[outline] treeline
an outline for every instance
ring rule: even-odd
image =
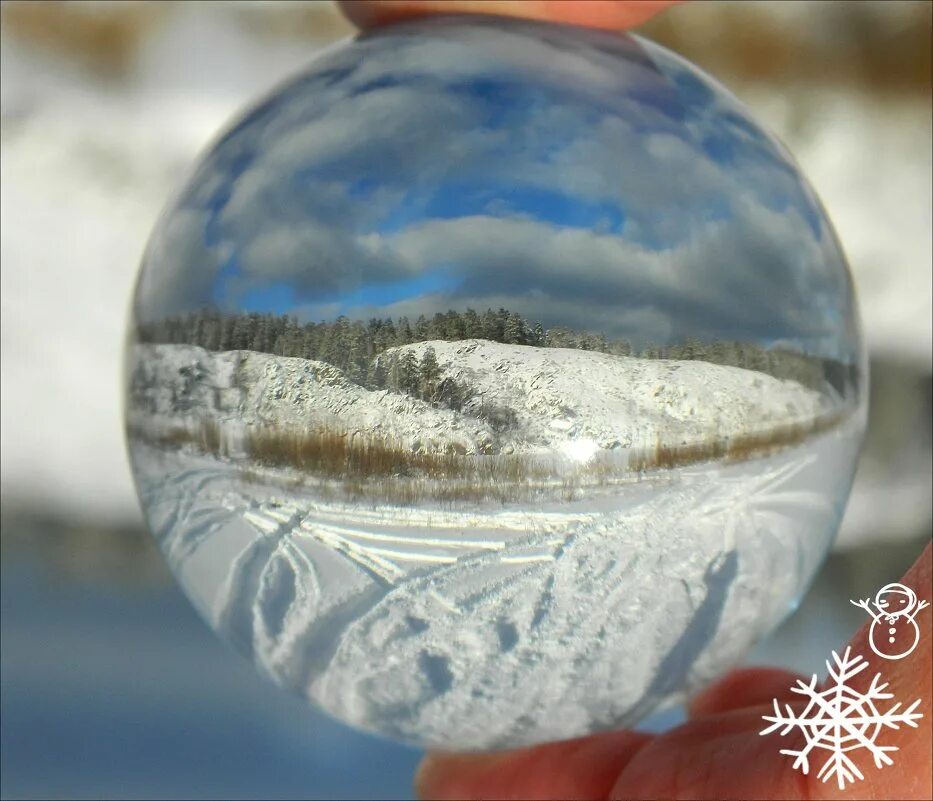
[[[411,350],[378,356],[370,363],[364,386],[372,390],[383,389],[416,397],[432,405],[465,412],[488,423],[494,432],[501,433],[516,425],[518,417],[514,409],[490,402],[484,398],[475,396],[471,388],[442,373],[433,347],[427,345],[420,359]]]
[[[856,380],[856,366],[783,348],[767,349],[758,343],[719,340],[708,344],[689,338],[682,343],[664,346],[649,344],[637,351],[626,339],[609,340],[603,335],[557,326],[545,329],[540,322],[531,323],[518,314],[503,308],[496,310],[436,313],[433,317],[372,318],[368,322],[352,321],[341,315],[335,321],[299,324],[293,316],[260,313],[226,314],[207,308],[196,312],[168,317],[156,322],[140,324],[137,334],[141,342],[196,345],[211,351],[245,350],[324,361],[341,369],[351,381],[372,388],[388,388],[424,396],[424,391],[410,391],[416,382],[413,368],[391,377],[379,373],[389,369],[374,362],[375,357],[390,348],[424,341],[482,339],[507,344],[578,349],[650,359],[696,360],[759,371],[781,379],[790,379],[821,392],[826,382],[844,396],[849,393]]]

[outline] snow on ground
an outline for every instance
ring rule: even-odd
[[[857,442],[850,422],[771,457],[727,466],[708,464],[668,471],[601,498],[543,504],[482,504],[448,510],[324,502],[302,491],[243,477],[232,464],[196,454],[163,451],[141,444],[134,450],[135,471],[150,525],[176,574],[202,615],[279,682],[357,726],[425,746],[490,748],[518,745],[632,723],[686,689],[697,688],[740,659],[747,649],[788,614],[820,564],[842,510]]]
[[[460,414],[396,392],[370,391],[346,379],[339,369],[318,361],[246,351],[211,352],[190,345],[134,345],[130,363],[135,387],[133,421],[144,428],[151,417],[163,424],[174,417],[179,422],[205,414],[237,426],[244,424],[288,425],[301,429],[321,427],[381,437],[413,449],[434,452],[560,453],[585,461],[599,449],[638,448],[702,442],[775,428],[795,422],[810,423],[824,410],[821,395],[792,381],[784,381],[753,371],[695,361],[649,360],[578,350],[510,345],[481,340],[455,342],[431,341],[390,349],[380,359],[399,358],[408,350],[420,361],[428,347],[434,349],[442,377],[452,377],[471,397]],[[509,410],[516,421],[497,434],[482,417],[483,406]]]
[[[437,452],[456,444],[461,452],[475,452],[493,440],[490,428],[478,420],[462,421],[451,410],[434,408],[418,399],[402,394],[368,390],[348,380],[340,369],[324,362],[245,351],[210,352],[194,345],[134,345],[130,361],[134,384],[139,388],[135,404],[140,410],[130,412],[134,423],[141,426],[183,424],[187,418],[207,415],[230,425],[235,431],[244,425],[286,425],[301,430],[321,428],[367,434],[403,443],[409,447]]]
[[[758,372],[697,361],[650,360],[571,349],[510,345],[481,340],[468,340],[456,342],[430,341],[388,350],[385,357],[393,358],[410,349],[420,361],[428,348],[434,349],[442,377],[451,377],[484,403],[513,410],[517,416],[515,449],[538,445],[549,450],[573,443],[567,453],[585,455],[595,448],[642,447],[703,442],[815,419],[823,411],[821,396],[793,381],[783,381]],[[478,401],[463,408],[466,413],[478,405]]]

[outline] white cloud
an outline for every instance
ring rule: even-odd
[[[660,252],[632,243],[622,236],[581,229],[568,229],[526,219],[479,216],[430,221],[408,228],[384,242],[384,248],[415,268],[447,261],[463,266],[464,283],[447,299],[462,307],[466,297],[476,306],[526,307],[530,317],[604,331],[609,335],[633,335],[644,319],[634,312],[650,308],[653,320],[666,315],[667,325],[653,324],[655,334],[664,329],[679,338],[688,335],[765,337],[775,330],[792,330],[798,338],[816,342],[832,332],[827,318],[814,312],[820,305],[829,313],[844,302],[845,287],[821,279],[824,255],[815,243],[800,247],[794,239],[805,223],[793,215],[748,205],[732,220],[711,223],[695,231],[691,240]]]
[[[519,23],[454,27],[440,20],[429,37],[402,27],[330,52],[271,104],[257,108],[204,164],[199,187],[184,202],[211,215],[212,236],[235,257],[238,273],[228,280],[227,293],[248,293],[272,282],[288,282],[300,306],[333,308],[344,294],[446,268],[463,280],[452,296],[399,302],[493,305],[530,306],[530,297],[557,322],[629,334],[635,325],[650,326],[652,336],[791,337],[841,353],[848,345],[840,335],[850,317],[844,266],[807,186],[801,185],[782,148],[752,125],[731,95],[711,90],[677,59],[646,43],[597,33],[527,30]],[[617,209],[623,225],[615,231],[603,212],[589,222],[562,224],[548,197],[562,198],[572,206]],[[501,187],[542,194],[536,201],[496,200]],[[476,208],[467,207],[463,194],[473,185],[493,194]],[[164,289],[181,299],[189,278]],[[206,251],[205,276],[217,274]]]

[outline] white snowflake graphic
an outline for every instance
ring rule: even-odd
[[[894,763],[889,753],[898,750],[896,746],[879,745],[877,741],[884,728],[899,729],[900,723],[917,729],[917,720],[924,716],[915,710],[921,701],[917,699],[903,712],[899,701],[882,713],[875,704],[893,698],[893,694],[885,691],[889,683],[881,683],[881,674],[876,674],[867,691],[860,694],[845,683],[868,667],[868,663],[859,655],[851,656],[851,648],[847,648],[842,659],[833,651],[834,664],[826,663],[832,685],[822,692],[817,690],[817,676],[813,675],[809,683],[799,680],[792,691],[809,698],[807,706],[798,717],[788,704],[782,714],[778,701],[774,699],[774,715],[764,715],[763,719],[772,723],[759,733],[765,736],[779,729],[781,737],[798,728],[806,739],[806,745],[798,751],[785,749],[779,753],[794,757],[793,767],[807,774],[809,770],[811,753],[815,748],[831,752],[816,776],[825,782],[835,775],[840,791],[846,784],[864,778],[849,753],[864,748],[872,754],[877,769]]]

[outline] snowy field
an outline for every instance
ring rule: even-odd
[[[244,477],[231,462],[137,445],[132,454],[149,525],[177,576],[201,614],[277,681],[359,727],[425,746],[484,748],[522,744],[635,722],[660,704],[671,703],[741,659],[748,648],[788,614],[820,564],[845,503],[855,442],[851,422],[777,455],[728,466],[713,463],[659,472],[610,494],[547,504],[481,504],[452,509],[331,503],[276,482]]]

